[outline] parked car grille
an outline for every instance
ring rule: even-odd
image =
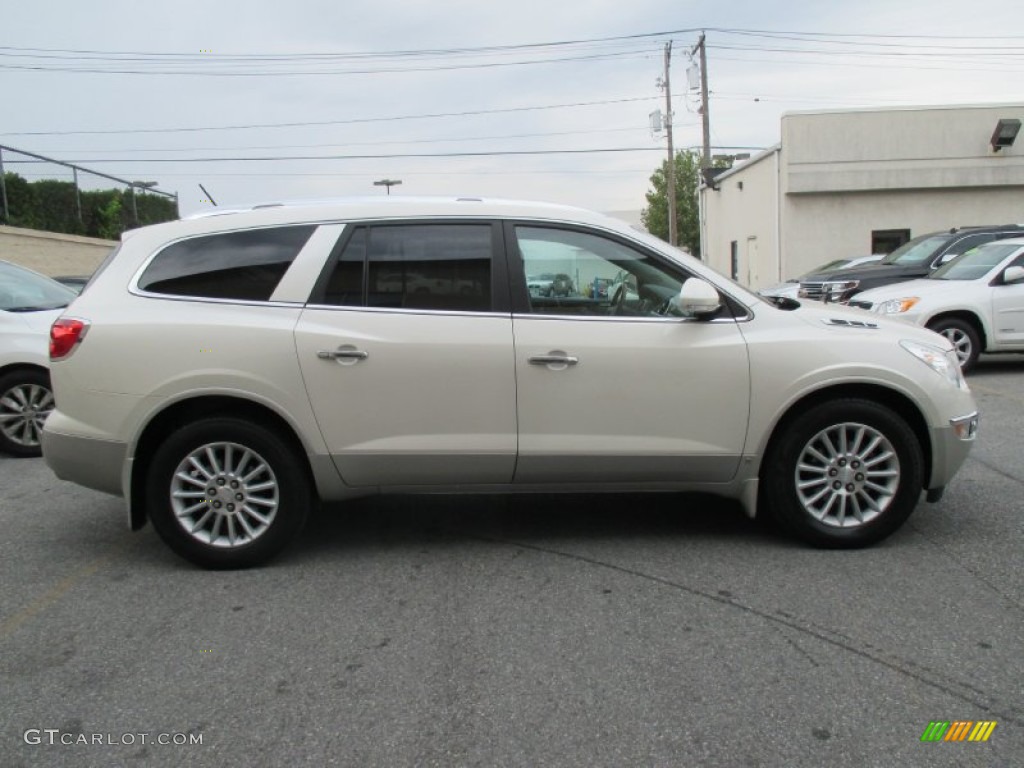
[[[824,301],[824,282],[803,282],[800,284],[799,295],[800,298],[806,298],[820,301]]]

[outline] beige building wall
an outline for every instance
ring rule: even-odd
[[[945,189],[816,195],[789,195],[783,201],[783,215],[787,229],[786,248],[782,256],[783,279],[799,276],[832,259],[870,255],[872,230],[909,229],[912,237],[953,227],[980,225],[1024,223],[1024,189],[999,189],[972,189],[969,194],[959,189]]]
[[[712,267],[730,274],[730,243],[737,240],[742,264],[737,279],[755,290],[800,275],[832,259],[867,255],[872,251],[871,232],[878,230],[910,230],[911,237],[961,226],[1024,223],[1024,130],[1013,146],[994,151],[989,141],[1000,118],[1024,120],[1024,104],[979,105],[788,113],[782,117],[780,146],[722,175],[716,182],[717,190],[702,188],[705,245]],[[779,164],[774,183],[769,178],[770,157]],[[776,238],[768,237],[774,219]],[[756,237],[754,249],[745,246]]]
[[[0,259],[20,265],[49,276],[65,275],[74,276],[89,276],[95,270],[107,255],[118,243],[114,241],[4,226],[0,226]]]
[[[779,237],[778,194],[779,154],[777,150],[770,150],[718,178],[715,191],[707,190],[703,197],[704,205],[702,216],[706,226],[705,261],[716,270],[728,276],[733,277],[732,242],[736,243],[737,260],[736,278],[741,284],[760,287],[778,282],[778,267],[775,261]]]

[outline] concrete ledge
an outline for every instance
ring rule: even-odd
[[[118,245],[117,241],[7,226],[0,226],[0,259],[20,265],[49,276],[68,275],[90,276],[111,250]]]
[[[0,225],[0,238],[6,235],[14,235],[40,239],[100,246],[111,248],[117,245],[118,241],[61,233],[15,227]]]

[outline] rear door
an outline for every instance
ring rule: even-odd
[[[504,258],[494,259],[501,246],[499,225],[488,222],[449,221],[433,223],[370,223],[347,227],[296,327],[296,345],[305,384],[321,430],[338,469],[346,483],[354,486],[510,483],[516,456],[515,378],[511,323]]]

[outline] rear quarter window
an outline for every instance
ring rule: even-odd
[[[258,229],[198,236],[174,243],[161,250],[147,267],[138,281],[138,288],[147,292],[179,296],[258,301],[267,301],[292,262],[316,229],[315,225]]]

